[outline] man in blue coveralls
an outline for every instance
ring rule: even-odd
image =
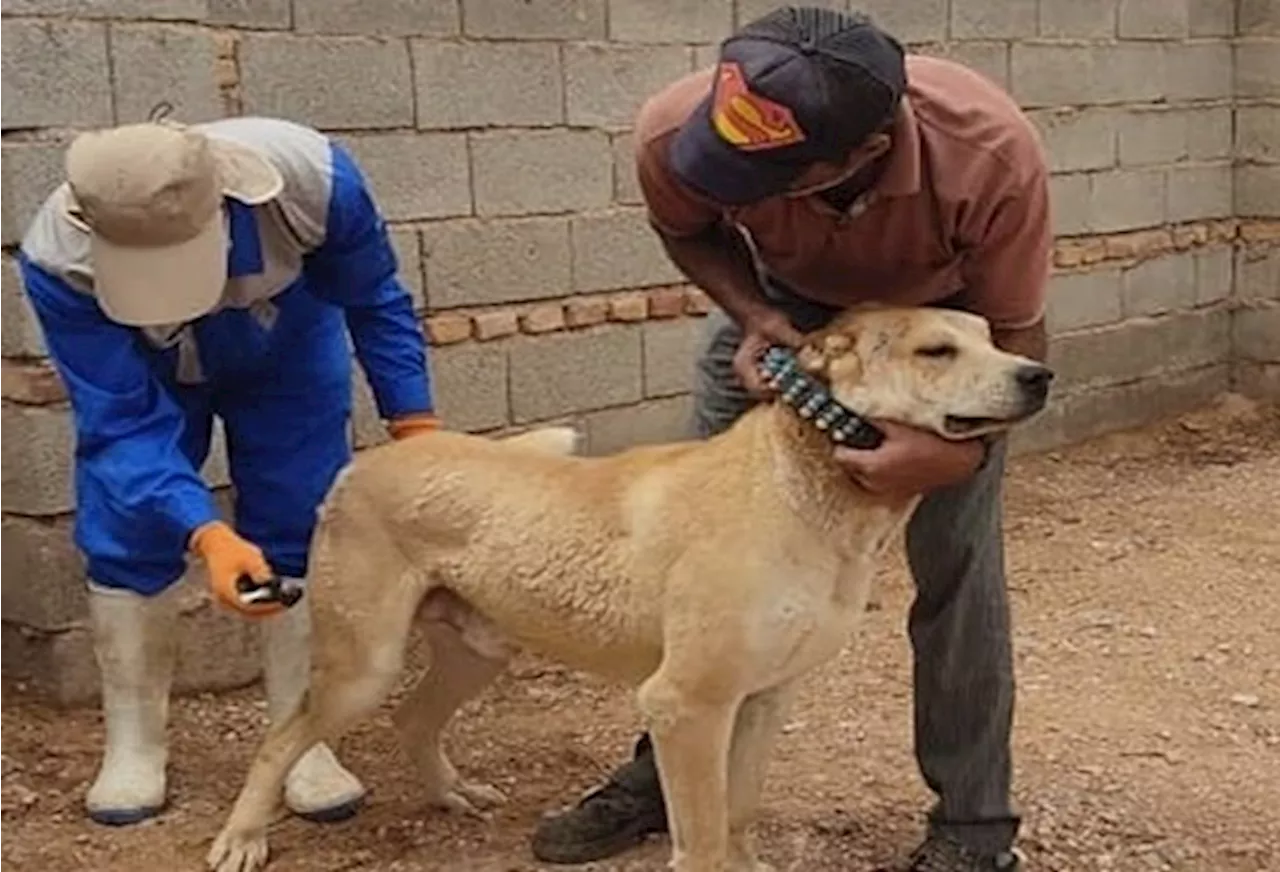
[[[44,203],[22,242],[19,267],[53,361],[67,388],[75,420],[76,544],[86,557],[95,652],[101,671],[106,735],[104,759],[86,800],[89,817],[103,824],[129,824],[154,816],[166,805],[167,713],[176,647],[173,583],[183,575],[187,553],[204,560],[215,599],[243,613],[264,619],[264,678],[269,719],[284,717],[300,697],[308,680],[307,609],[244,603],[237,594],[236,579],[304,578],[316,509],[350,454],[352,348],[368,378],[380,414],[394,439],[436,429],[426,348],[380,214],[358,167],[344,150],[318,132],[282,119],[237,118],[190,126],[154,121],[84,134],[73,143],[66,158],[67,180]],[[336,820],[353,814],[365,790],[322,744],[301,759],[289,776],[285,800],[294,812],[314,820]],[[236,498],[234,527],[223,522],[198,471],[207,455],[213,415],[223,419]]]

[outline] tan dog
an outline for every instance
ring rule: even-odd
[[[760,871],[747,831],[758,805],[766,762],[799,678],[841,651],[864,610],[877,558],[907,520],[918,500],[885,500],[858,489],[834,462],[827,438],[781,403],[754,408],[726,432],[707,440],[636,448],[603,458],[573,457],[574,431],[551,427],[501,441],[454,433],[431,434],[362,452],[334,486],[321,515],[312,550],[308,596],[313,621],[311,686],[301,709],[269,732],[208,862],[217,872],[248,872],[267,860],[266,832],[290,765],[317,741],[334,739],[377,707],[397,680],[414,620],[423,624],[432,648],[430,667],[394,715],[404,748],[419,768],[430,804],[468,812],[503,800],[496,789],[462,780],[441,749],[441,734],[455,711],[496,677],[518,643],[569,665],[633,685],[652,734],[668,809],[675,868],[681,872]],[[799,352],[803,367],[827,382],[836,398],[857,412],[921,427],[952,439],[1005,429],[1041,410],[1050,373],[1036,362],[995,349],[983,318],[944,309],[873,309],[846,313]]]

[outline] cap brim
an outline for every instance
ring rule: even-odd
[[[206,314],[218,303],[226,282],[228,238],[221,209],[194,238],[175,245],[159,247],[123,247],[94,234],[89,237],[94,268],[96,295],[100,306],[116,322],[132,326],[152,326],[185,322]]]
[[[729,206],[745,205],[785,193],[793,181],[803,172],[805,165],[801,161],[787,162],[766,159],[759,153],[746,153],[729,144],[716,133],[710,117],[712,98],[707,98],[696,108],[672,139],[669,154],[669,162],[672,169],[686,184],[702,193],[718,204]]]

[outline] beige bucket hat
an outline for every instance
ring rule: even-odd
[[[280,173],[262,154],[240,144],[205,135],[194,128],[165,121],[133,124],[82,134],[73,141],[66,158],[66,174],[72,197],[67,210],[69,219],[89,233],[98,304],[115,321],[135,327],[188,321],[209,312],[219,301],[227,278],[228,224],[223,208],[224,195],[255,206],[275,198],[284,186]]]

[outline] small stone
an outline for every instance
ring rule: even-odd
[[[1086,614],[1082,627],[1096,629],[1110,629],[1115,627],[1118,623],[1117,618],[1113,615],[1105,613],[1095,613]],[[1102,543],[1096,543],[1097,547],[1101,547]]]

